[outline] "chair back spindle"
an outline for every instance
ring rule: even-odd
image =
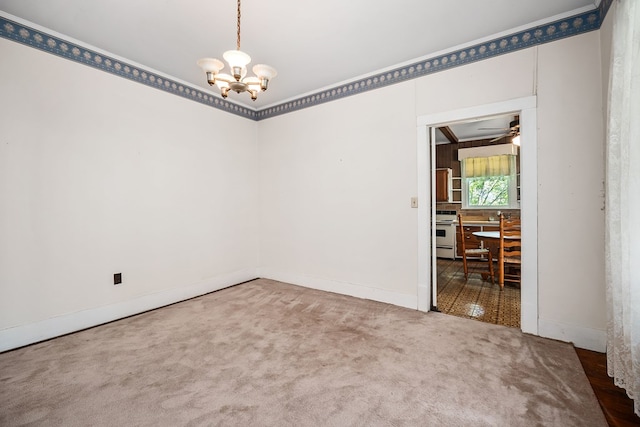
[[[503,213],[500,216],[500,240],[498,260],[499,269],[499,281],[502,287],[505,281],[520,284],[521,280],[521,223],[520,219],[505,218]]]

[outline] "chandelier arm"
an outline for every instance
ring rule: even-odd
[[[241,15],[241,0],[238,0],[237,3],[237,50],[240,50],[241,42],[240,35]]]

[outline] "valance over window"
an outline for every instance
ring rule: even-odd
[[[463,159],[464,174],[466,178],[500,176],[507,176],[512,174],[513,155],[497,155],[499,156],[481,157],[471,157]]]

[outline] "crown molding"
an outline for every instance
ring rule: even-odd
[[[599,29],[605,14],[613,0],[604,0],[599,7],[557,20],[470,45],[460,49],[454,49],[382,72],[350,81],[286,102],[261,109],[257,113],[257,120],[262,120],[335,100],[431,74],[527,48]]]
[[[0,37],[14,41],[93,68],[157,89],[218,109],[250,119],[256,120],[256,110],[230,102],[208,92],[194,87],[150,69],[116,57],[94,48],[83,45],[77,41],[47,32],[29,25],[8,18],[0,15]]]
[[[137,82],[238,116],[257,121],[266,119],[398,83],[527,48],[599,29],[614,0],[603,0],[595,8],[564,18],[470,45],[460,49],[455,49],[381,72],[349,81],[284,102],[256,110],[223,99],[216,94],[200,89],[147,68],[119,58],[52,32],[0,15],[0,37],[10,40]]]

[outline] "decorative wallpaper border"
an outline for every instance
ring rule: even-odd
[[[600,5],[599,3],[598,8],[600,12],[601,20],[599,24],[600,25],[601,25],[605,18],[611,5],[612,5],[615,0],[601,0]]]
[[[0,16],[0,37],[12,40],[97,69],[182,97],[250,119],[256,120],[256,110],[230,102],[206,92],[165,77],[140,67],[129,64],[93,50],[21,24]]]
[[[598,29],[603,15],[601,9],[595,9],[590,11],[557,21],[518,32],[465,48],[429,58],[381,73],[363,78],[288,102],[257,111],[258,121],[352,95],[416,78],[519,50]]]
[[[608,11],[614,0],[602,0],[596,9],[468,47],[432,57],[384,72],[349,82],[287,102],[259,110],[248,108],[223,99],[208,92],[181,83],[136,66],[134,66],[82,46],[42,32],[0,16],[0,36],[115,75],[234,114],[253,120],[262,120],[405,81],[541,44],[599,29]]]

